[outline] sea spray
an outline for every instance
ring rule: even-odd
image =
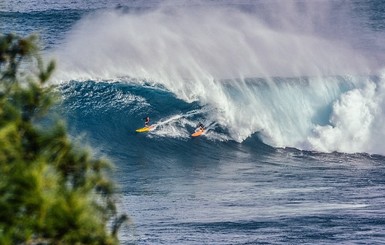
[[[255,7],[257,12],[247,12],[234,7],[207,6],[162,7],[138,13],[115,10],[93,13],[79,22],[68,36],[64,44],[55,53],[61,64],[61,68],[56,79],[65,80],[69,78],[113,78],[121,76],[130,76],[138,78],[144,78],[165,84],[170,89],[188,98],[186,91],[195,91],[200,87],[196,83],[207,83],[212,79],[255,77],[321,75],[334,75],[366,69],[364,59],[346,43],[335,38],[331,39],[315,31],[316,27],[306,27],[317,20],[318,16],[313,13],[302,13],[303,10],[291,7],[292,11],[286,14],[278,4],[275,10],[270,9],[269,17],[259,15],[259,6]],[[270,16],[278,15],[280,21]],[[283,6],[291,6],[287,3]],[[308,23],[305,27],[303,22]]]

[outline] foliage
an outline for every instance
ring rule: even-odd
[[[50,119],[48,123],[41,123],[48,118],[48,112],[55,103],[56,97],[47,82],[56,65],[51,61],[46,67],[38,54],[37,38],[33,36],[24,38],[10,34],[0,35],[0,244],[117,244],[117,230],[126,217],[122,216],[118,217],[113,196],[113,183],[107,178],[106,171],[110,165],[106,160],[93,158],[89,152],[74,144],[70,139],[62,122]]]

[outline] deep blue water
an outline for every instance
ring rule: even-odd
[[[44,57],[57,60],[58,69],[52,80],[63,97],[56,110],[65,117],[72,136],[92,146],[97,156],[105,156],[115,163],[112,175],[120,187],[117,192],[119,209],[129,214],[131,222],[120,231],[121,244],[385,244],[385,150],[382,139],[385,135],[385,81],[384,76],[385,6],[382,1],[241,1],[177,2],[147,1],[108,1],[70,2],[57,0],[49,3],[45,1],[26,1],[0,2],[0,32],[16,32],[22,36],[36,31],[41,35]],[[142,127],[146,116],[158,127],[150,133],[136,133],[135,129]],[[208,127],[207,133],[197,138],[190,137],[199,121]]]

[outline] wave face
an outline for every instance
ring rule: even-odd
[[[60,82],[72,80],[117,81],[133,84],[144,83],[162,87],[186,103],[197,102],[203,110],[211,110],[202,120],[216,123],[228,133],[221,138],[241,142],[257,133],[263,142],[274,147],[294,147],[300,149],[327,152],[337,151],[348,152],[362,152],[384,154],[384,150],[379,145],[385,133],[383,124],[384,82],[379,69],[380,60],[374,59],[376,51],[359,43],[369,37],[359,27],[356,19],[351,18],[351,8],[328,2],[299,3],[295,1],[263,2],[257,4],[223,5],[214,6],[201,3],[172,5],[164,3],[152,8],[120,8],[92,13],[81,19],[67,36],[63,45],[52,52],[58,59],[60,69],[54,80]],[[170,111],[158,116],[162,121],[169,116]],[[185,129],[179,128],[180,135]],[[322,16],[335,16],[328,19]],[[362,40],[356,41],[359,34]]]
[[[133,132],[137,128],[142,127],[143,118],[149,115],[153,123],[158,125],[157,129],[149,134],[149,137],[158,137],[186,141],[197,124],[201,122],[210,127],[205,137],[210,140],[224,142],[232,141],[243,142],[247,139],[256,137],[264,143],[274,147],[294,147],[300,149],[328,152],[336,151],[345,152],[362,152],[384,154],[380,143],[385,131],[382,122],[384,114],[384,92],[383,79],[378,77],[330,77],[321,79],[299,78],[286,79],[278,78],[269,80],[259,79],[247,79],[243,81],[221,81],[223,92],[226,99],[222,102],[227,107],[216,107],[217,104],[209,103],[202,105],[200,100],[188,102],[177,97],[167,89],[147,83],[130,80],[115,82],[89,81],[65,83],[60,87],[65,98],[63,106],[75,118],[71,121],[79,123],[78,128],[89,131],[92,124],[101,125],[110,128],[108,136],[111,141],[119,142],[120,137],[123,142],[126,135],[122,135],[122,131]],[[102,130],[98,127],[94,132]],[[87,114],[92,116],[87,120]]]

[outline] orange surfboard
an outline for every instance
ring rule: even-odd
[[[190,136],[195,137],[200,136],[206,131],[204,130],[200,130],[202,129],[196,131]]]

